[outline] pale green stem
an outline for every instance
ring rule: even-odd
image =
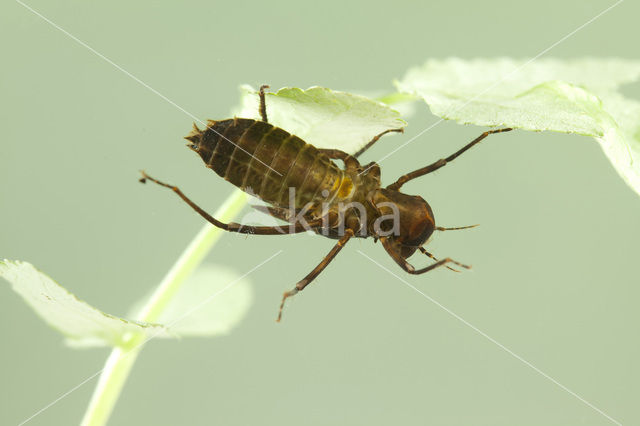
[[[105,426],[138,354],[146,342],[144,334],[132,334],[123,346],[114,348],[107,360],[82,422],[81,426]],[[207,223],[196,236],[175,263],[140,312],[137,319],[144,322],[155,322],[184,282],[198,266],[212,247],[222,235],[222,230]],[[246,202],[246,194],[237,189],[223,204],[213,216],[223,222],[231,221],[241,210]]]

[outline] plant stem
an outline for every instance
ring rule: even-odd
[[[143,334],[132,334],[127,340],[125,345],[113,349],[106,362],[91,400],[81,424],[83,426],[101,426],[105,425],[110,415],[139,352],[147,340]],[[206,255],[222,235],[222,230],[207,223],[187,247],[161,282],[149,300],[141,310],[137,319],[144,322],[155,322],[181,286],[202,261]],[[213,216],[224,222],[230,221],[239,213],[246,203],[246,196],[241,190],[235,190]]]

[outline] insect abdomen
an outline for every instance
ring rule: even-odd
[[[204,131],[196,130],[186,138],[195,143],[190,147],[199,153],[205,163],[219,175],[241,189],[259,197],[268,203],[283,207],[289,207],[289,186],[296,189],[295,207],[301,208],[308,202],[323,198],[322,191],[326,189],[331,194],[343,177],[343,172],[325,155],[312,145],[306,143],[301,139],[268,123],[256,120],[239,118],[220,121],[210,121]]]

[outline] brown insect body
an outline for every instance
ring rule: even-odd
[[[508,128],[487,131],[450,156],[404,175],[387,187],[381,187],[379,166],[374,162],[362,167],[356,157],[370,147],[383,135],[389,132],[402,132],[402,129],[390,129],[376,136],[354,155],[335,149],[319,149],[282,129],[269,124],[267,120],[264,90],[268,85],[260,88],[260,113],[262,120],[238,118],[209,122],[203,131],[194,125],[194,130],[186,137],[190,142],[189,147],[200,155],[206,166],[234,185],[272,205],[265,211],[280,219],[295,222],[287,231],[277,226],[255,226],[220,222],[189,199],[179,188],[154,179],[143,172],[142,183],[148,179],[160,185],[171,189],[210,223],[227,231],[264,235],[277,235],[305,232],[310,228],[319,234],[339,240],[325,258],[291,290],[284,294],[280,308],[279,319],[286,299],[302,290],[321,273],[352,237],[372,237],[380,240],[386,251],[402,269],[411,274],[421,274],[442,266],[452,263],[465,268],[469,267],[448,258],[439,260],[422,247],[435,230],[465,229],[472,226],[452,228],[436,227],[433,213],[429,205],[423,198],[402,193],[398,190],[408,181],[428,174],[446,165],[490,134],[513,130]],[[420,269],[415,269],[406,259],[419,250],[436,262]],[[393,234],[385,231],[385,218],[393,218]],[[301,215],[308,223],[303,225],[291,219]],[[345,167],[341,169],[333,160],[341,160]],[[289,193],[295,190],[293,200]]]
[[[206,165],[227,181],[266,202],[282,209],[290,209],[291,205],[297,210],[308,208],[308,219],[317,219],[328,213],[331,218],[330,228],[317,232],[331,238],[340,238],[337,227],[341,206],[356,205],[365,206],[366,223],[361,223],[361,211],[354,208],[343,209],[345,227],[353,229],[355,237],[376,236],[374,229],[375,221],[383,214],[393,214],[388,211],[381,212],[374,206],[391,202],[398,205],[401,225],[406,224],[400,233],[407,237],[411,248],[407,247],[403,254],[407,257],[426,241],[435,228],[432,211],[427,203],[421,197],[409,196],[400,192],[381,188],[379,165],[374,164],[366,167],[347,167],[341,170],[327,154],[284,130],[259,120],[237,118],[218,121],[209,121],[207,129],[201,130],[194,125],[194,130],[186,138],[193,143],[189,147],[198,153]],[[294,188],[295,200],[290,200],[290,188]]]
[[[189,146],[200,155],[205,164],[220,176],[241,189],[260,198],[267,203],[284,208],[289,208],[289,186],[296,189],[295,208],[302,208],[307,202],[313,202],[320,197],[323,190],[332,188],[334,197],[344,178],[344,172],[325,155],[312,145],[306,143],[300,138],[270,124],[258,120],[238,118],[220,121],[209,121],[207,128],[203,132],[196,128],[187,138],[194,144]]]

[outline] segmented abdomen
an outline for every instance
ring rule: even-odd
[[[205,131],[196,131],[186,138],[194,142],[192,148],[198,152],[205,163],[219,175],[241,189],[259,197],[269,204],[289,208],[289,187],[295,188],[295,208],[301,208],[308,202],[330,198],[344,177],[342,170],[316,148],[296,136],[262,121],[238,118],[219,121],[210,121]],[[321,194],[326,189],[329,193]]]

